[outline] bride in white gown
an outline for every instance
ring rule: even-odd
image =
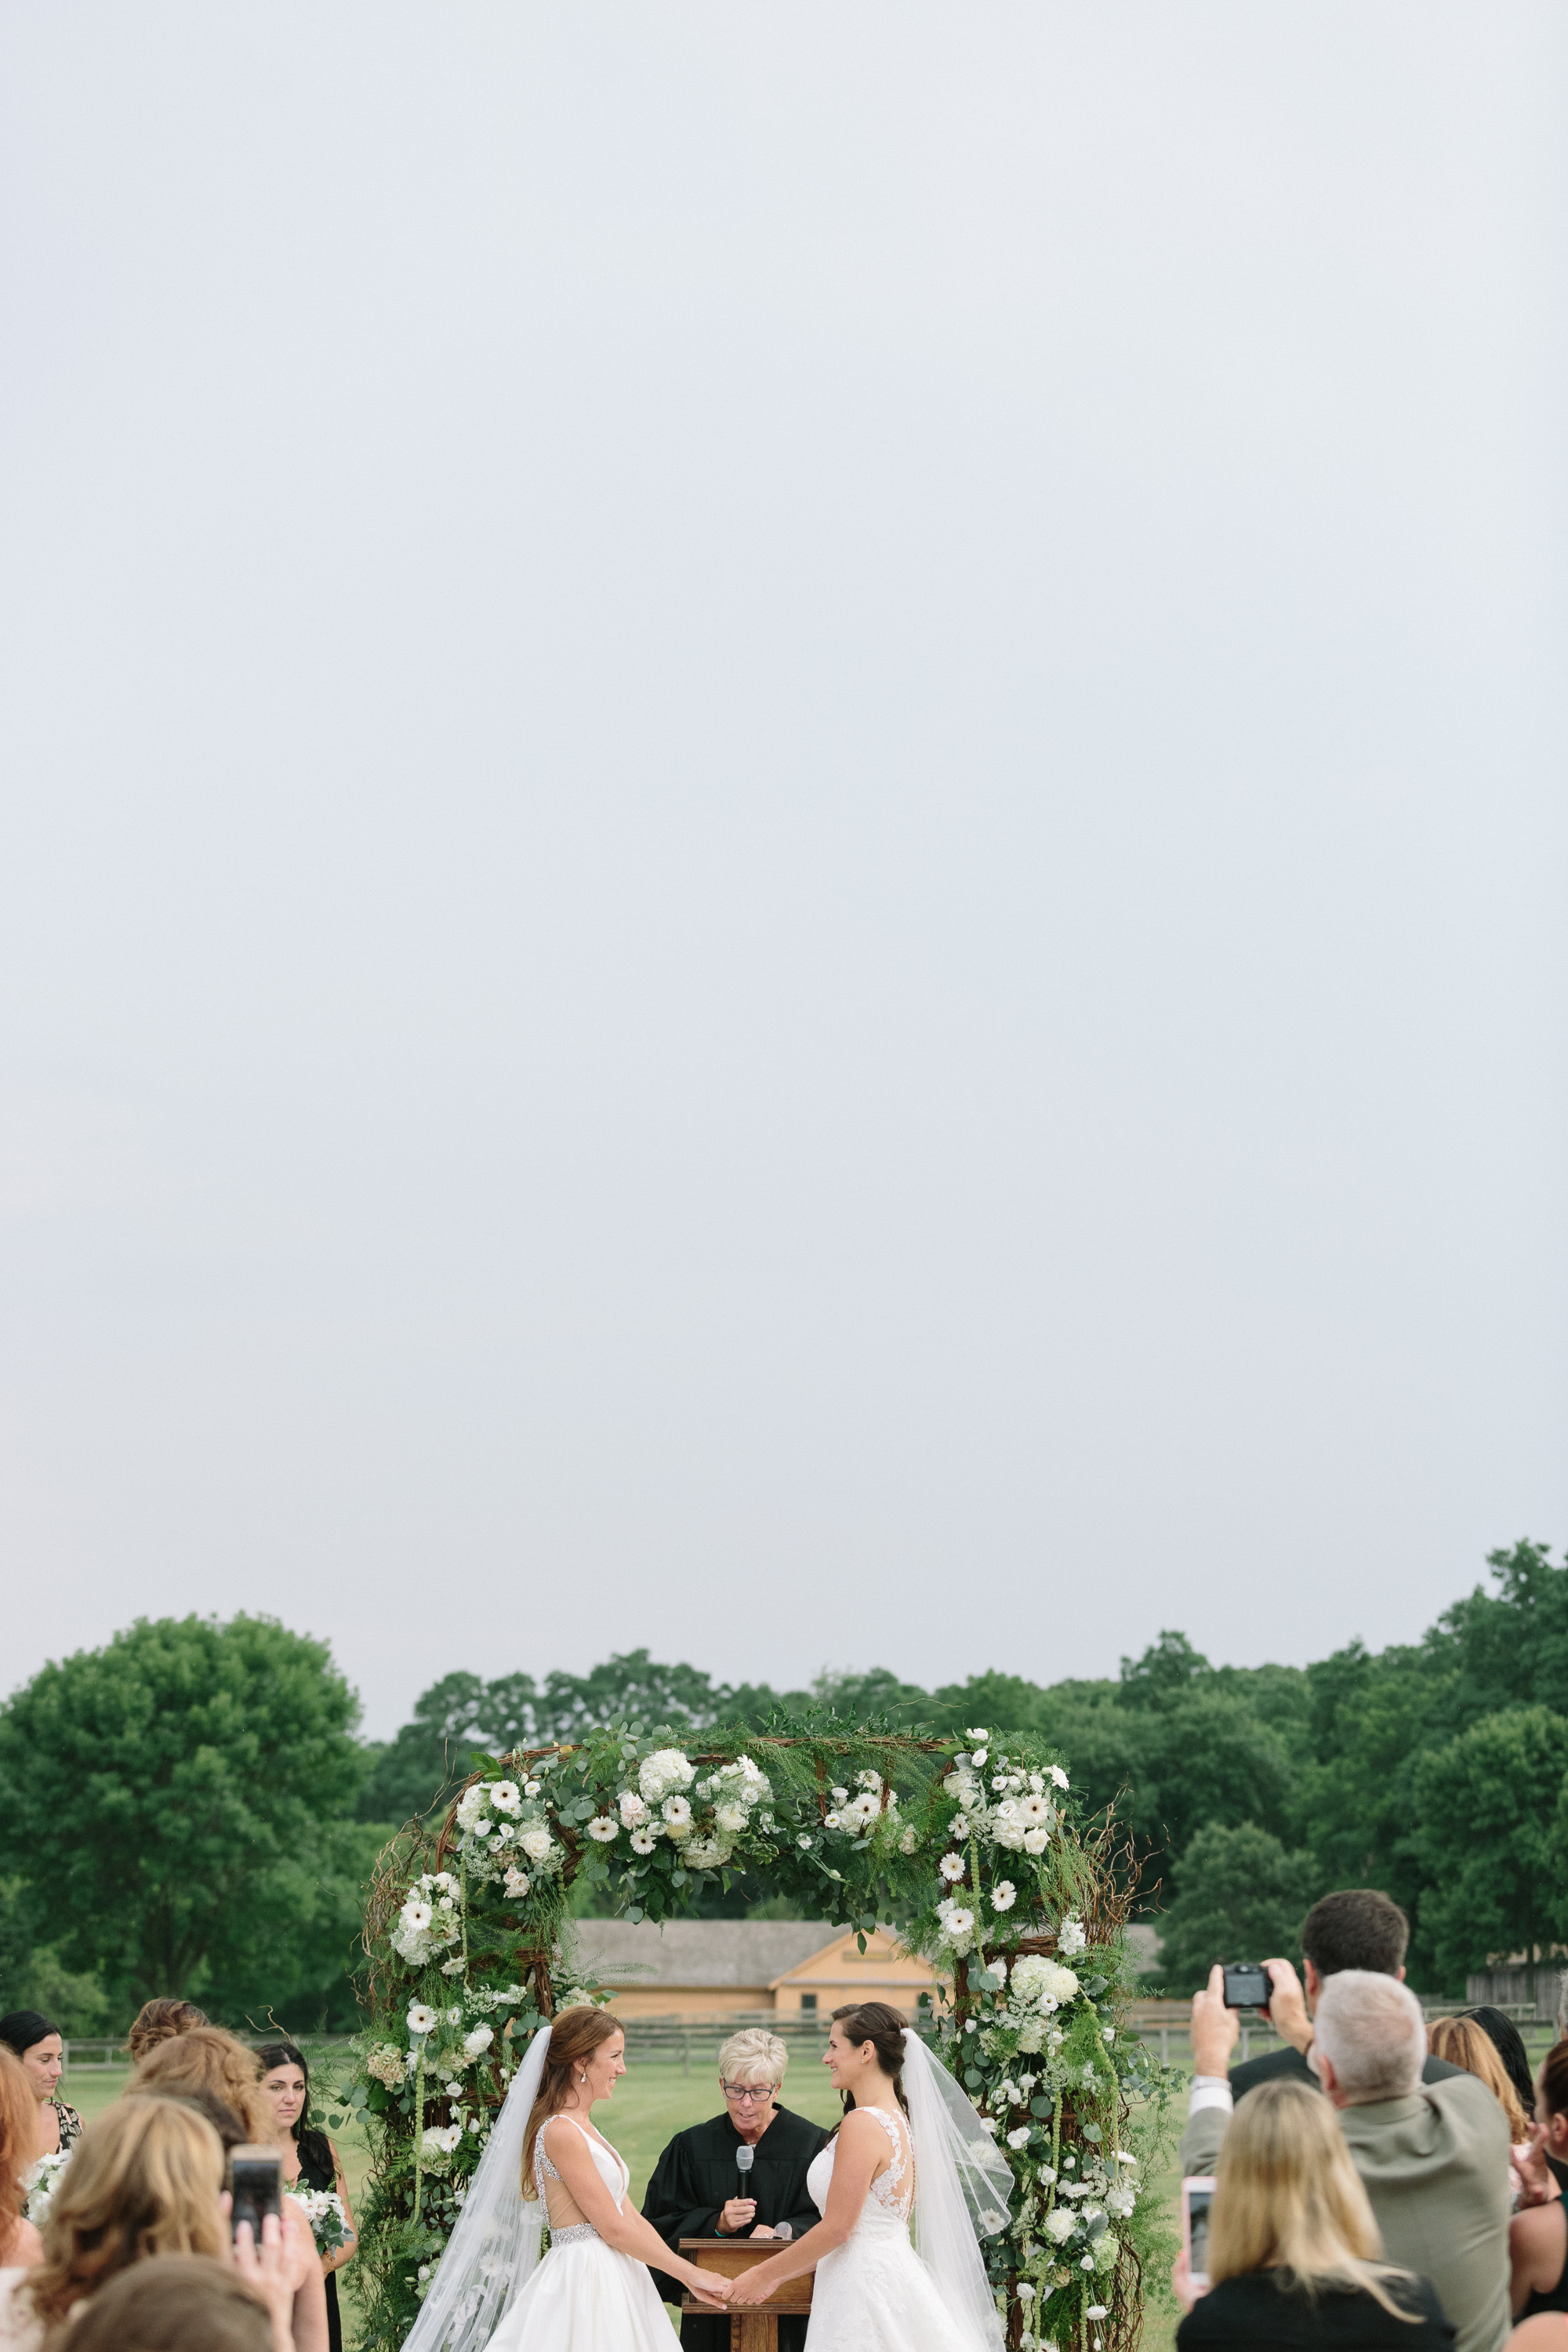
[[[548,2033],[539,2031],[503,2104],[449,2243],[403,2352],[671,2352],[672,2332],[647,2265],[651,2263],[721,2309],[730,2284],[672,2255],[668,2248],[626,2199],[631,2177],[623,2158],[594,2128],[589,2113],[625,2072],[624,2032],[602,2010],[580,2007],[561,2012]],[[552,2244],[542,2261],[539,2250],[547,2217]]]
[[[1001,2352],[1005,2336],[979,2251],[980,2239],[1003,2226],[1013,2179],[1005,2157],[994,2146],[961,2090],[890,2006],[870,2001],[835,2011],[826,2061],[833,2084],[853,2101],[834,2139],[812,2162],[806,2185],[824,2220],[797,2241],[733,2282],[731,2311],[766,2300],[785,2280],[815,2268],[805,2352]]]

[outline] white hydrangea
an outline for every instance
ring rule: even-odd
[[[1082,1925],[1069,1915],[1062,1922],[1058,1937],[1058,1948],[1063,1954],[1071,1957],[1086,1948],[1088,1938]]]
[[[715,1810],[715,1822],[717,1829],[731,1836],[743,1832],[748,1825],[748,1812],[743,1803],[721,1803]]]
[[[466,2035],[463,2044],[464,2053],[470,2063],[480,2057],[491,2045],[494,2040],[493,2028],[482,2024],[474,2028]]]
[[[696,1869],[705,1869],[720,1866],[730,1859],[733,1848],[722,1839],[690,1836],[683,1844],[681,1858],[687,1867]]]
[[[483,1782],[477,1782],[466,1790],[458,1801],[455,1816],[458,1828],[465,1832],[474,1830],[486,1811],[489,1792]]]
[[[670,1793],[689,1788],[696,1777],[696,1769],[680,1750],[674,1748],[656,1751],[643,1760],[639,1768],[638,1780],[640,1793],[650,1805],[658,1803]]]
[[[1108,2213],[1116,2219],[1124,2220],[1131,2216],[1134,2209],[1137,2194],[1135,2187],[1130,2183],[1119,2183],[1110,2187],[1106,2193],[1105,2202]]]
[[[1076,1974],[1055,1960],[1037,1955],[1027,1955],[1016,1963],[1012,1971],[1011,1996],[1015,2003],[1049,2012],[1076,1998],[1080,1988]]]

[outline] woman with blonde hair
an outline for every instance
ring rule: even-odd
[[[1385,2265],[1371,2206],[1331,2104],[1317,2088],[1289,2079],[1266,2083],[1237,2102],[1218,2160],[1207,2241],[1207,2288],[1194,2288],[1184,2252],[1172,2280],[1185,2314],[1176,2335],[1180,2352],[1198,2352],[1198,2347],[1267,2344],[1300,2352],[1442,2352],[1456,2337],[1427,2280]]]
[[[200,2025],[153,2047],[138,2067],[130,2086],[131,2093],[153,2092],[176,2099],[181,2094],[202,2093],[223,2103],[239,2120],[250,2143],[264,2144],[273,2141],[277,2117],[262,2088],[260,2064],[256,2053],[223,2029]],[[295,2200],[284,2196],[285,2249],[293,2270],[296,2293],[293,2325],[296,2352],[330,2352],[330,2329],[324,2279],[307,2216]]]
[[[161,2043],[210,2023],[205,2013],[194,2004],[182,1999],[162,1997],[145,2001],[130,2030],[127,2041],[132,2064],[137,2064]]]
[[[1507,2116],[1510,2143],[1517,2147],[1531,2141],[1531,2123],[1495,2042],[1484,2027],[1472,2017],[1454,2016],[1435,2020],[1427,2029],[1430,2053],[1478,2077],[1491,2091]]]

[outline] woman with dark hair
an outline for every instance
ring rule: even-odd
[[[1568,2313],[1568,2206],[1556,2195],[1547,2168],[1552,2159],[1568,2159],[1568,2042],[1559,2042],[1545,2054],[1535,2092],[1535,2123],[1531,2154],[1520,2165],[1524,2183],[1521,2204],[1510,2224],[1510,2305],[1515,2318],[1530,2318],[1545,2312]]]
[[[846,2110],[839,2126],[807,2172],[808,2189],[823,2220],[798,2240],[734,2281],[731,2312],[768,2300],[786,2281],[816,2270],[805,2352],[1002,2352],[1003,2334],[977,2240],[1005,2227],[1013,2177],[1005,2154],[992,2146],[963,2091],[930,2054],[900,2011],[872,2000],[836,2010],[824,2062]]]
[[[356,2249],[352,2210],[341,2161],[329,2137],[310,2124],[310,2074],[303,2054],[292,2042],[279,2041],[259,2045],[255,2054],[261,2070],[261,2091],[272,2108],[276,2125],[269,2137],[280,2151],[284,2186],[321,2192],[335,2192],[342,2208],[347,2243],[320,2257],[325,2282],[330,2352],[342,2352],[342,2328],[335,2277],[336,2270],[353,2258]]]
[[[77,2111],[56,2095],[64,2066],[62,2036],[57,2025],[35,2011],[19,2010],[0,2017],[0,2043],[10,2049],[20,2061],[37,2105],[35,2158],[66,2152],[81,2137],[83,2124]]]
[[[1468,2020],[1480,2028],[1493,2044],[1527,2118],[1533,2114],[1535,2104],[1535,2083],[1525,2043],[1516,2023],[1496,2007],[1482,2004],[1463,2013]]]

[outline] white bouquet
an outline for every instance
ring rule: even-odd
[[[353,2241],[353,2232],[349,2229],[341,2199],[334,2191],[310,2189],[298,2186],[289,2192],[302,2208],[310,2221],[318,2253],[324,2255],[331,2254]]]

